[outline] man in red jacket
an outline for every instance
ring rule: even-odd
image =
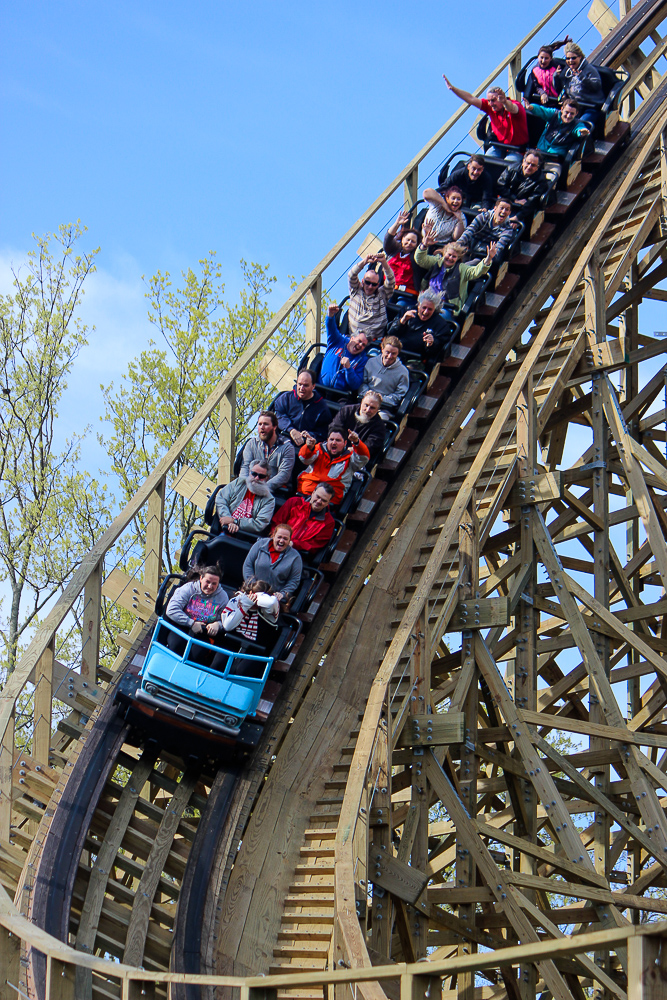
[[[327,483],[322,483],[307,497],[293,497],[287,500],[274,515],[271,525],[288,524],[293,528],[292,545],[296,550],[306,555],[322,548],[331,540],[335,527],[335,522],[328,509],[334,493],[332,486]]]

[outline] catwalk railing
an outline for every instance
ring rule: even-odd
[[[110,987],[120,988],[121,1000],[138,1000],[147,984],[185,984],[229,988],[239,1000],[262,1000],[278,989],[307,990],[324,986],[348,988],[353,995],[358,987],[381,984],[399,986],[401,1000],[419,1000],[431,996],[449,997],[446,981],[464,972],[481,972],[485,969],[523,965],[541,960],[583,956],[599,949],[623,945],[628,949],[628,1000],[653,1000],[664,995],[667,988],[667,921],[641,926],[634,925],[557,940],[549,940],[430,963],[427,972],[423,963],[399,963],[371,968],[346,969],[343,964],[326,972],[246,977],[239,977],[147,971],[84,954],[64,944],[33,925],[18,910],[0,886],[0,1000],[13,1000],[23,995],[19,990],[22,962],[28,949],[34,949],[46,956],[47,996],[65,1000],[75,1000],[76,968],[87,969],[108,981]]]

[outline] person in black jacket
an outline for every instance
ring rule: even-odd
[[[438,178],[438,189],[441,193],[447,188],[453,185],[458,186],[463,194],[463,204],[465,208],[491,208],[494,202],[493,187],[489,173],[485,169],[485,162],[483,156],[479,154],[472,154],[466,164],[456,167],[448,176],[443,169]]]
[[[533,215],[537,209],[539,201],[548,190],[548,181],[544,174],[542,156],[536,149],[530,149],[525,152],[521,163],[513,164],[505,169],[498,179],[496,187],[499,194],[511,200],[514,213],[510,221],[523,221]]]
[[[403,350],[418,355],[424,360],[433,360],[439,357],[442,352],[448,337],[454,330],[452,322],[448,322],[440,316],[440,312],[443,295],[429,288],[419,294],[417,308],[406,311],[401,317],[394,320],[389,329],[390,333],[400,338]]]
[[[386,424],[379,415],[379,411],[382,404],[382,394],[369,389],[358,404],[351,404],[341,407],[330,426],[331,431],[335,430],[341,432],[346,440],[350,431],[355,432],[368,448],[370,453],[369,466],[374,463],[384,443],[386,430]]]
[[[325,439],[331,418],[331,414],[325,399],[314,389],[315,381],[314,374],[308,369],[304,369],[298,373],[295,389],[280,394],[275,401],[274,411],[277,415],[280,431],[289,438],[298,450],[305,442],[304,431],[310,434],[318,441]]]
[[[573,98],[583,111],[580,116],[581,121],[585,121],[594,126],[602,115],[601,109],[606,97],[602,84],[600,73],[594,65],[589,63],[580,47],[571,41],[566,45],[565,52],[566,70],[556,75],[554,82],[556,89],[560,89],[559,101],[566,97]]]

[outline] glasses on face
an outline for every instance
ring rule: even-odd
[[[379,287],[379,282],[377,282],[364,278],[363,283],[365,285],[368,287],[372,287],[375,288]]]
[[[264,480],[268,478],[267,474],[263,472],[257,472],[253,470],[252,469],[250,475],[255,478],[262,480]]]
[[[566,56],[565,59],[566,62],[575,62],[578,60],[578,56],[574,55],[572,56]]]

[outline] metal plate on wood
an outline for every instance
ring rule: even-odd
[[[539,503],[558,498],[562,495],[562,476],[560,472],[555,472],[519,478],[510,493],[508,504],[509,507],[521,506]]]
[[[451,712],[453,713],[415,715],[408,717],[398,742],[398,747],[426,746],[442,746],[452,744],[462,743],[465,735],[465,717],[463,712]]]
[[[485,628],[509,624],[509,598],[487,598],[485,599],[471,599],[459,602],[451,622],[448,627],[448,631],[457,631],[467,629]]]
[[[410,903],[415,903],[428,882],[428,876],[424,873],[399,860],[392,855],[390,851],[371,843],[369,848],[368,869],[368,877],[371,882],[383,888],[404,901]]]

